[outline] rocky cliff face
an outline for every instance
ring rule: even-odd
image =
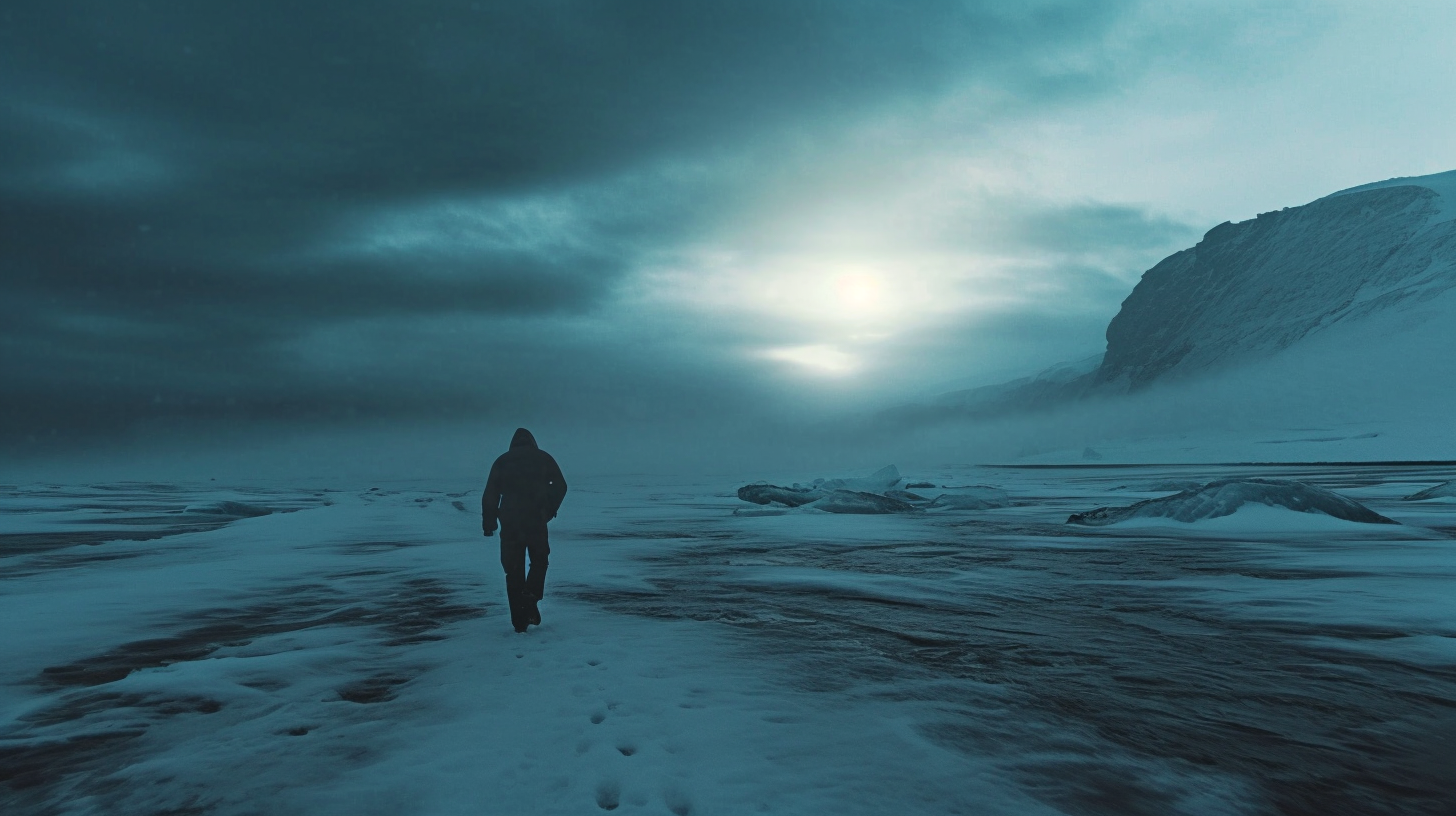
[[[1198,245],[1170,256],[1145,274],[1108,327],[1106,356],[1092,376],[1094,388],[1137,389],[1159,380],[1184,377],[1274,353],[1337,323],[1359,320],[1375,312],[1429,300],[1456,285],[1456,175],[1455,171],[1432,176],[1393,180],[1338,193],[1309,204],[1265,214],[1247,222],[1222,224],[1209,231]]]

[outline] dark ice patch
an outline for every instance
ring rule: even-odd
[[[225,517],[231,519],[237,519],[261,517],[272,514],[273,510],[269,508],[236,501],[214,501],[187,505],[183,510],[184,514]]]
[[[194,528],[154,531],[76,531],[33,533],[14,533],[0,534],[0,558],[19,556],[76,546],[96,546],[111,541],[146,541],[187,532],[195,532],[198,528]]]
[[[375,626],[386,635],[385,645],[397,646],[437,639],[432,630],[485,613],[484,607],[455,602],[453,589],[439,580],[418,577],[399,583],[391,592],[372,594],[364,601],[352,603],[338,589],[322,584],[297,585],[280,591],[276,600],[242,607],[223,607],[189,613],[189,620],[203,620],[171,636],[130,642],[88,658],[43,669],[40,682],[50,687],[86,687],[115,682],[137,671],[205,658],[221,648],[243,646],[261,637],[325,626]]]
[[[352,683],[338,690],[339,699],[358,704],[372,704],[386,702],[394,699],[398,696],[397,689],[408,682],[411,678],[393,674],[380,674]]]
[[[36,740],[14,745],[9,739],[0,743],[0,781],[14,793],[20,793],[57,784],[69,775],[104,764],[119,746],[144,735],[145,729],[118,729],[85,734],[54,740]],[[38,805],[48,797],[21,796],[10,800],[19,813],[29,804]]]

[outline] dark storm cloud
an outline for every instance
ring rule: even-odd
[[[628,191],[646,202],[570,196],[569,192],[665,162],[716,156],[823,132],[879,111],[927,101],[971,77],[1036,97],[1086,82],[1076,71],[1037,68],[1046,54],[1096,38],[1121,3],[1023,3],[711,2],[120,2],[7,2],[0,42],[0,274],[4,288],[1,374],[7,384],[3,433],[9,438],[103,429],[182,406],[201,415],[226,409],[242,415],[406,409],[432,395],[381,395],[368,384],[298,374],[289,343],[335,323],[457,314],[539,316],[541,332],[602,302],[641,254],[679,239],[711,204],[711,189],[689,207],[669,181]],[[513,220],[507,204],[525,199],[560,208],[559,218]],[[463,386],[439,396],[474,406],[492,399]],[[450,205],[477,215],[453,226],[437,212]]]
[[[1134,206],[1093,202],[1071,205],[1046,203],[1028,199],[992,201],[990,206],[980,205],[962,220],[951,222],[941,238],[966,246],[1069,255],[1115,253],[1170,252],[1197,238],[1198,232],[1193,226]]]
[[[1081,253],[1112,248],[1123,250],[1165,250],[1197,236],[1195,229],[1189,225],[1161,216],[1152,215],[1142,209],[1123,205],[1084,204],[1075,206],[1050,208],[1030,213],[1012,222],[1003,234],[1006,239],[1016,241],[1024,246],[1035,247],[1054,252]]]

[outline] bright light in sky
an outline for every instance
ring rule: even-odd
[[[768,359],[795,364],[812,373],[830,376],[845,376],[853,373],[859,367],[856,358],[831,345],[818,344],[801,346],[775,348],[764,351],[761,355]]]
[[[872,313],[884,304],[880,281],[873,275],[861,273],[842,275],[836,282],[840,305],[852,314],[863,315]]]

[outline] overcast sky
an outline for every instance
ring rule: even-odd
[[[40,455],[119,439],[164,439],[176,429],[313,428],[472,422],[584,429],[664,422],[687,430],[789,415],[810,421],[1015,376],[1101,351],[1103,329],[1144,269],[1213,227],[1373,180],[1456,169],[1456,3],[1407,2],[1031,0],[1012,2],[422,0],[216,3],[196,0],[10,0],[0,25],[0,444],[8,455]]]

